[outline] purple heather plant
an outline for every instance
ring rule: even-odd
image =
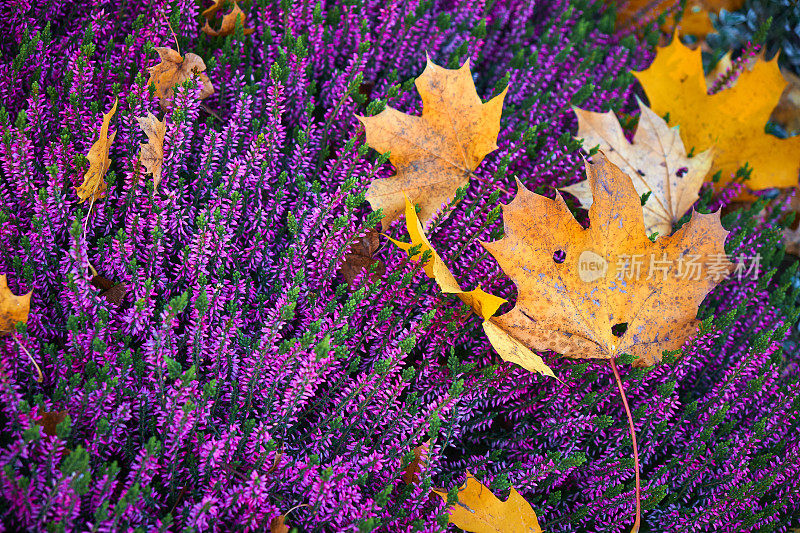
[[[352,243],[380,220],[363,201],[370,180],[391,174],[387,156],[370,152],[354,114],[375,114],[388,104],[412,114],[422,108],[412,84],[429,55],[452,68],[470,58],[479,92],[486,99],[510,85],[497,149],[479,167],[476,178],[431,226],[431,240],[465,287],[478,284],[513,301],[514,287],[478,243],[501,237],[500,203],[513,199],[515,177],[542,194],[583,178],[571,104],[594,110],[634,110],[631,68],[640,69],[653,55],[645,44],[612,36],[614,14],[593,0],[471,3],[439,1],[240,2],[254,34],[211,38],[199,32],[203,3],[189,0],[164,2],[52,1],[6,1],[0,8],[0,250],[0,267],[15,294],[34,289],[30,318],[15,334],[45,372],[41,385],[21,348],[7,336],[0,344],[0,515],[10,529],[61,531],[264,530],[274,516],[288,513],[287,523],[301,531],[444,531],[448,520],[444,503],[429,496],[431,486],[458,487],[467,467],[500,495],[512,484],[532,503],[547,531],[624,531],[633,511],[633,469],[626,421],[607,365],[547,358],[564,384],[499,361],[472,313],[455,298],[443,296],[403,252],[384,245],[385,276],[362,274],[350,288],[337,271]],[[763,199],[750,210],[727,215],[729,253],[762,256],[762,275],[756,280],[728,280],[709,296],[700,312],[704,328],[692,343],[654,368],[623,371],[640,443],[646,512],[644,531],[785,531],[799,511],[797,314],[800,282],[784,257],[777,228],[782,206]],[[174,46],[170,25],[182,50],[202,56],[217,93],[200,103],[193,81],[178,88],[167,121],[162,182],[156,191],[136,159],[145,139],[134,118],[160,109],[146,80],[157,46]],[[107,197],[88,208],[73,193],[87,167],[86,154],[113,99],[119,98]],[[430,437],[433,444],[419,484],[405,485],[400,478],[414,447]],[[91,285],[91,267],[128,290],[121,304],[107,300]],[[42,434],[38,411],[68,411],[55,436]],[[726,205],[732,192],[712,199],[710,188],[697,208]],[[400,225],[383,230],[401,238]]]

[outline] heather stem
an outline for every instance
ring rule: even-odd
[[[627,416],[628,420],[630,435],[632,440],[635,469],[636,493],[636,519],[631,533],[638,533],[641,525],[641,497],[640,474],[640,470],[637,445],[635,430],[630,409],[627,400],[618,370],[613,356],[610,362]]]

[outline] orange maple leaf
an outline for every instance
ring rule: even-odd
[[[111,162],[109,156],[110,146],[116,137],[116,130],[109,138],[108,133],[110,121],[117,109],[118,100],[115,99],[114,104],[109,112],[104,115],[98,139],[94,142],[87,155],[90,166],[84,175],[81,186],[75,188],[81,204],[90,198],[94,201],[105,196],[107,188],[104,177],[110,166]]]
[[[552,350],[567,357],[611,359],[625,352],[636,357],[635,366],[649,366],[662,359],[662,351],[678,349],[694,335],[699,324],[695,317],[702,299],[733,269],[723,247],[727,232],[720,224],[719,213],[707,214],[694,213],[691,220],[673,235],[650,241],[645,232],[641,203],[631,179],[599,153],[593,163],[586,162],[587,178],[592,190],[593,204],[589,211],[590,227],[585,229],[574,219],[560,193],[555,200],[530,192],[519,182],[516,198],[503,209],[505,235],[501,240],[483,244],[519,289],[516,305],[509,313],[489,319],[490,323],[523,346],[535,350]],[[618,337],[611,328],[627,325],[625,333]],[[700,264],[700,274],[691,267]]]
[[[459,489],[457,502],[450,511],[449,522],[466,531],[474,533],[542,533],[536,514],[530,504],[512,487],[508,499],[504,502],[499,500],[490,490],[467,471],[467,477],[465,483]],[[447,502],[447,492],[432,490],[446,502]]]
[[[17,296],[12,293],[8,287],[6,275],[0,275],[0,336],[4,336],[13,332],[15,327],[18,322],[22,322],[27,323],[30,307],[31,291],[23,295]]]
[[[800,137],[783,139],[765,133],[764,129],[786,85],[777,64],[777,57],[769,62],[758,61],[751,70],[745,68],[733,86],[709,96],[703,70],[700,50],[689,50],[676,37],[670,45],[658,49],[654,62],[647,70],[633,73],[643,86],[653,110],[662,117],[669,113],[670,124],[680,126],[681,137],[686,145],[698,152],[714,145],[715,155],[710,174],[721,171],[721,184],[729,182],[733,174],[747,162],[753,168],[752,177],[746,184],[754,190],[776,187],[789,187],[797,184],[800,167]]]
[[[154,66],[149,68],[150,75],[147,84],[154,86],[156,95],[159,99],[160,105],[163,110],[168,109],[174,93],[174,88],[194,76],[198,78],[202,86],[201,92],[198,97],[202,100],[214,94],[214,88],[205,71],[207,67],[200,57],[192,53],[187,53],[184,57],[174,50],[164,47],[157,47],[156,50],[159,55],[161,62]]]
[[[397,174],[389,178],[373,180],[365,196],[374,210],[383,209],[382,225],[384,229],[401,215],[404,209],[404,194],[421,207],[420,218],[425,225],[442,205],[453,198],[457,189],[468,183],[469,178],[487,154],[496,150],[503,102],[507,89],[486,103],[482,103],[475,89],[468,61],[457,70],[446,69],[436,65],[428,58],[425,70],[415,83],[423,102],[422,116],[407,115],[389,106],[375,117],[357,116],[365,127],[367,143],[380,152],[391,151],[390,160]]]

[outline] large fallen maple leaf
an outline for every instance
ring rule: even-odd
[[[698,324],[696,316],[699,305],[706,295],[733,267],[725,254],[723,245],[728,232],[720,225],[719,213],[707,214],[693,213],[691,220],[673,235],[651,242],[645,232],[640,199],[630,178],[599,153],[592,163],[586,162],[586,170],[594,201],[589,211],[590,227],[585,229],[574,219],[560,194],[553,200],[530,192],[518,181],[518,195],[503,210],[505,235],[501,240],[483,244],[518,287],[517,304],[509,313],[490,319],[493,324],[523,345],[534,350],[551,350],[573,358],[613,358],[624,352],[636,357],[635,366],[651,365],[661,360],[663,351],[677,349],[695,334]],[[618,338],[611,328],[626,323],[626,332]]]
[[[32,291],[20,296],[14,295],[10,290],[7,284],[7,279],[6,275],[0,275],[0,336],[8,335],[13,332],[15,327],[18,322],[27,322],[30,309],[30,302]]]
[[[365,127],[367,144],[380,152],[390,151],[390,161],[396,169],[396,175],[389,178],[373,180],[365,196],[374,210],[383,208],[383,229],[402,214],[404,207],[404,194],[421,207],[420,218],[424,224],[430,220],[443,203],[450,201],[458,188],[468,183],[469,177],[486,155],[496,149],[503,101],[507,89],[486,103],[482,103],[475,89],[468,61],[457,70],[446,69],[436,65],[428,58],[425,70],[415,83],[423,102],[423,113],[420,117],[405,114],[391,107],[372,117],[357,116]]]
[[[466,531],[474,533],[543,533],[536,515],[530,504],[512,487],[508,499],[504,502],[499,500],[491,491],[468,472],[465,483],[459,489],[457,502],[450,511],[449,522]],[[447,492],[432,490],[438,495],[447,501]]]
[[[470,291],[463,291],[454,276],[427,239],[414,207],[406,196],[405,201],[405,214],[407,230],[411,239],[411,243],[405,243],[389,238],[400,248],[408,252],[411,247],[419,246],[419,252],[410,258],[418,262],[427,250],[430,254],[430,259],[423,266],[425,273],[437,283],[443,293],[456,295],[466,304],[472,307],[474,313],[484,318],[483,327],[493,347],[504,360],[517,364],[529,371],[541,373],[556,378],[550,367],[537,355],[495,325],[490,319],[506,300],[483,291],[480,285]]]
[[[117,99],[108,113],[104,114],[101,129],[97,139],[91,147],[87,155],[90,166],[84,175],[82,186],[75,188],[81,204],[90,198],[94,201],[105,196],[107,188],[104,177],[110,166],[109,152],[116,135],[116,130],[109,138],[108,133],[110,121],[116,111],[118,100]]]
[[[206,66],[202,58],[192,53],[187,53],[184,58],[177,51],[164,47],[156,47],[157,51],[161,60],[159,64],[149,68],[150,75],[147,84],[155,86],[155,93],[159,100],[161,108],[166,110],[169,106],[174,92],[174,88],[192,77],[197,76],[202,86],[201,91],[198,98],[202,100],[214,94],[214,88],[205,72]]]
[[[676,38],[671,44],[658,50],[653,64],[646,70],[634,73],[644,88],[653,111],[663,116],[669,113],[670,123],[679,125],[681,136],[686,145],[697,152],[715,146],[715,156],[710,173],[722,172],[721,183],[727,183],[735,172],[747,162],[753,169],[752,176],[747,185],[754,190],[797,185],[800,168],[800,138],[780,139],[764,132],[764,128],[786,85],[777,64],[777,57],[769,62],[758,61],[751,70],[745,69],[731,88],[724,89],[712,95],[708,95],[699,48],[693,51],[686,47]]]
[[[644,219],[646,234],[657,232],[661,235],[669,235],[672,231],[673,224],[679,220],[699,197],[698,192],[711,166],[713,155],[711,148],[691,158],[688,157],[677,128],[669,128],[663,119],[639,101],[640,115],[638,127],[632,143],[628,142],[620,125],[612,111],[597,113],[574,108],[579,123],[578,138],[582,138],[584,147],[599,146],[609,160],[632,178],[637,194],[652,193],[644,206]],[[592,203],[591,187],[587,179],[578,183],[562,189],[576,196],[584,207],[588,209]]]
[[[140,162],[145,168],[146,172],[153,174],[153,184],[154,192],[158,187],[162,177],[162,170],[164,154],[163,146],[166,130],[166,121],[159,121],[155,115],[148,113],[147,117],[136,117],[137,120],[142,130],[146,135],[149,142],[140,144]]]

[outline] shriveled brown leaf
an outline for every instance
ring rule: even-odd
[[[109,138],[108,133],[110,121],[117,109],[118,100],[115,100],[114,104],[109,112],[104,115],[100,132],[97,141],[95,141],[87,155],[90,166],[84,175],[82,186],[75,188],[81,204],[89,199],[96,201],[106,195],[107,185],[104,181],[104,177],[110,166],[109,152],[116,135],[116,130]]]
[[[464,484],[459,489],[457,503],[450,509],[449,522],[468,532],[477,533],[542,533],[536,514],[530,504],[512,487],[508,499],[504,502],[498,499],[490,490],[467,471],[467,478]],[[446,502],[448,492],[432,490]]]
[[[699,197],[698,193],[712,164],[713,150],[709,149],[689,159],[677,127],[670,128],[663,119],[639,101],[640,117],[637,130],[632,143],[628,142],[620,125],[613,112],[599,113],[574,108],[579,124],[577,137],[583,139],[585,148],[599,146],[609,160],[632,179],[636,191],[640,196],[649,192],[650,196],[643,208],[646,234],[657,232],[661,235],[670,235],[673,226],[691,207]],[[584,207],[588,209],[592,203],[591,187],[587,179],[578,183],[561,189],[576,196]]]
[[[270,533],[289,533],[289,527],[285,523],[285,515],[280,515],[272,518],[270,522]]]
[[[57,426],[66,419],[67,414],[68,414],[66,410],[58,411],[42,411],[40,407],[37,413],[37,418],[38,416],[37,424],[41,426],[45,435],[52,436],[57,436]]]
[[[366,235],[355,240],[351,247],[349,252],[344,256],[344,262],[339,269],[349,286],[352,286],[355,279],[360,273],[371,268],[375,265],[375,275],[382,276],[385,272],[385,265],[380,259],[373,259],[373,254],[379,249],[379,233],[373,229],[369,229]]]
[[[162,177],[162,169],[164,154],[163,146],[166,130],[166,121],[159,121],[155,115],[148,113],[147,117],[137,117],[137,120],[142,130],[146,135],[149,142],[140,144],[140,155],[139,160],[147,172],[153,175],[154,190],[157,189]]]
[[[720,224],[719,213],[707,214],[693,213],[691,220],[674,234],[651,242],[646,236],[640,199],[629,178],[599,152],[592,163],[586,162],[587,178],[592,189],[593,203],[589,211],[590,228],[584,229],[574,218],[559,193],[555,200],[532,193],[519,182],[517,197],[503,209],[505,236],[499,241],[483,244],[519,289],[516,305],[510,312],[489,321],[524,346],[533,350],[552,350],[568,357],[608,359],[625,352],[636,357],[635,366],[649,366],[661,360],[663,351],[678,349],[695,334],[699,324],[696,318],[698,307],[708,292],[733,270],[733,266],[725,254],[724,243],[728,233]],[[628,324],[624,335],[616,336],[611,329],[620,324]],[[700,264],[700,273],[689,269],[689,264]],[[651,261],[656,262],[656,271],[650,270]],[[640,266],[638,276],[635,267],[637,261]]]
[[[98,296],[102,297],[111,303],[118,306],[122,305],[124,298],[127,293],[127,288],[125,283],[116,283],[100,275],[94,275],[90,281],[91,285],[101,290]]]
[[[367,143],[381,153],[390,151],[390,161],[397,171],[393,177],[373,180],[365,196],[374,210],[383,209],[382,225],[384,229],[403,214],[405,204],[404,195],[422,208],[419,217],[424,225],[433,217],[443,203],[450,201],[458,188],[468,183],[470,176],[486,155],[496,149],[503,101],[507,89],[486,103],[482,103],[476,91],[467,60],[461,68],[454,70],[442,68],[428,59],[425,70],[415,83],[423,102],[422,116],[407,115],[389,106],[376,116],[368,117],[357,116],[365,127]]]
[[[8,335],[13,332],[15,327],[18,322],[22,322],[27,323],[30,307],[30,302],[32,290],[23,295],[17,296],[12,293],[7,284],[7,279],[6,275],[0,275],[0,336]]]
[[[165,110],[169,108],[174,94],[174,88],[196,75],[202,87],[199,99],[204,99],[214,94],[214,88],[205,71],[207,67],[201,57],[189,52],[183,58],[177,51],[164,47],[158,47],[156,49],[162,62],[149,69],[150,77],[147,83],[155,87],[155,93],[159,100],[161,108]]]
[[[246,16],[234,0],[232,11],[223,16],[220,29],[215,31],[209,24],[211,18],[217,10],[221,8],[221,2],[216,2],[213,6],[202,13],[206,18],[206,22],[202,29],[203,32],[210,36],[226,36],[235,33],[237,18],[239,18],[242,26],[244,35],[248,35],[253,33],[255,29],[245,27]]]
[[[419,474],[421,471],[421,467],[426,463],[430,444],[430,438],[426,441],[413,449],[414,457],[413,461],[406,467],[402,476],[403,481],[407,484],[411,484],[419,482]]]

